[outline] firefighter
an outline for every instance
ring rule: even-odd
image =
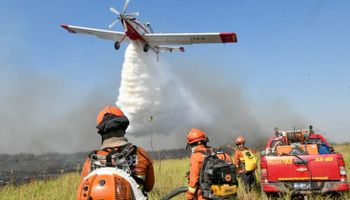
[[[203,162],[206,154],[212,153],[212,149],[207,145],[208,139],[205,132],[201,130],[196,128],[192,128],[188,133],[187,138],[187,147],[191,148],[190,165],[190,170],[188,178],[189,180],[188,186],[188,190],[186,194],[186,200],[203,200],[207,199],[202,196],[202,192],[200,188],[199,181],[200,173]],[[220,153],[217,157],[227,162],[232,163],[230,156],[226,154]]]
[[[98,113],[97,119],[97,125],[96,127],[98,132],[101,136],[102,142],[102,146],[97,150],[93,153],[104,155],[108,154],[109,151],[114,150],[118,152],[122,150],[125,151],[129,148],[134,150],[132,150],[130,156],[131,164],[128,160],[128,164],[131,170],[131,174],[134,179],[138,184],[142,186],[144,193],[150,192],[153,188],[155,180],[153,166],[152,161],[150,157],[146,151],[140,147],[137,147],[128,142],[127,138],[124,137],[126,130],[129,124],[129,120],[119,108],[112,106],[107,106]],[[85,161],[81,176],[81,181],[90,171],[90,161],[89,156]]]
[[[186,194],[186,199],[189,200],[200,200],[204,199],[202,196],[202,192],[199,187],[199,177],[203,160],[204,160],[204,157],[202,152],[206,152],[210,151],[210,149],[207,145],[208,139],[206,136],[205,132],[202,131],[196,128],[192,128],[189,132],[187,136],[187,144],[190,149],[191,149],[190,166],[189,182],[188,187],[188,191]]]
[[[238,136],[235,140],[236,150],[235,148],[234,159],[234,163],[237,169],[239,175],[241,179],[242,180],[246,191],[249,191],[255,186],[256,182],[255,172],[257,160],[252,152],[249,148],[245,146],[245,138],[242,136]]]
[[[278,127],[275,127],[274,129],[274,133],[276,137],[278,137],[282,136],[282,132],[280,132]]]

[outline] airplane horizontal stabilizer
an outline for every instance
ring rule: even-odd
[[[183,52],[185,51],[184,47],[177,47],[163,46],[159,46],[156,48],[160,51],[164,51],[171,52],[176,51]]]

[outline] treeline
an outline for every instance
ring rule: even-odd
[[[30,182],[34,180],[44,180],[54,178],[68,172],[80,172],[82,168],[84,162],[86,158],[90,152],[80,152],[78,153],[65,154],[57,153],[50,153],[37,155],[33,154],[23,153],[13,155],[5,154],[0,154],[0,186],[11,184],[17,185]],[[162,151],[150,152],[151,157],[154,159],[171,159],[180,158],[184,157],[189,156],[189,152],[184,149],[180,149],[176,150],[168,150]]]
[[[23,153],[12,155],[4,154],[0,155],[0,185],[12,184],[19,185],[17,184],[27,183],[34,180],[39,180],[50,179],[58,176],[64,173],[71,172],[80,172],[84,162],[87,156],[90,152],[80,152],[78,153],[67,154],[55,153],[50,153],[38,155],[33,154]],[[190,155],[190,151],[183,148],[181,149],[154,151],[149,152],[151,156],[154,160],[158,160],[177,159],[191,156]],[[231,148],[225,146],[218,149],[229,154],[233,153]]]
[[[87,153],[62,154],[56,153],[50,153],[38,155],[23,153],[14,155],[10,155],[4,154],[0,155],[0,185],[12,184],[16,185],[29,182],[33,180],[40,180],[53,178],[58,176],[63,173],[68,172],[79,171],[86,157]]]

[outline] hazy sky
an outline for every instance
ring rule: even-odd
[[[232,90],[239,91],[238,101],[243,101],[254,121],[267,130],[272,130],[274,126],[289,129],[295,126],[313,124],[315,128],[326,133],[326,137],[338,142],[350,141],[350,126],[347,122],[350,117],[350,24],[349,1],[302,0],[292,1],[266,1],[230,0],[212,1],[208,0],[194,1],[183,0],[171,1],[152,0],[148,1],[131,0],[128,12],[140,11],[139,21],[150,21],[155,32],[237,32],[238,44],[216,44],[185,46],[186,53],[163,53],[160,58],[186,87],[208,94],[218,95],[218,92],[208,91],[198,86],[201,82],[224,88],[219,98],[225,99],[226,92]],[[104,104],[114,104],[117,98],[120,81],[120,73],[125,54],[126,43],[118,52],[113,49],[113,42],[88,36],[70,34],[60,27],[60,23],[105,29],[117,17],[108,10],[111,5],[121,11],[124,1],[111,0],[71,1],[67,0],[53,1],[35,0],[31,1],[3,0],[0,5],[0,120],[2,120],[0,130],[0,152],[8,153],[11,146],[19,145],[18,151],[42,152],[60,149],[63,143],[50,144],[51,140],[69,141],[65,151],[78,151],[77,146],[85,145],[74,136],[74,132],[86,132],[87,138],[98,139],[95,133],[95,115]],[[117,24],[113,30],[121,30],[121,25]]]

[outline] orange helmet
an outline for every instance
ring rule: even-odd
[[[129,124],[129,120],[128,119],[120,109],[114,106],[107,106],[101,110],[98,114],[96,121],[97,125],[96,127],[100,133],[98,134],[102,134],[110,130],[115,129],[121,129],[125,131],[127,128]]]
[[[235,144],[242,144],[243,143],[244,145],[245,141],[245,138],[242,136],[238,136],[235,140]]]
[[[200,141],[208,141],[208,138],[206,137],[206,133],[196,128],[192,128],[189,132],[187,136],[187,140],[188,144],[192,144],[192,143]]]
[[[109,114],[113,114],[117,116],[125,116],[123,112],[118,108],[114,106],[107,106],[105,107],[99,112],[96,120],[97,124],[97,125],[101,123],[102,122],[105,115],[109,113]]]

